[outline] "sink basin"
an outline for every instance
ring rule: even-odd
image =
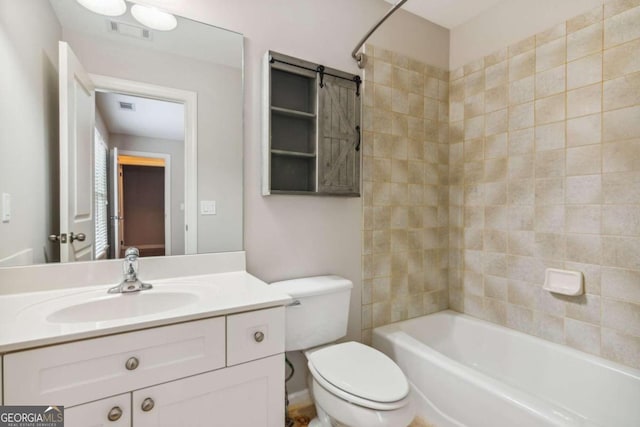
[[[69,323],[106,321],[155,314],[179,308],[197,302],[199,298],[197,294],[189,292],[176,291],[156,292],[150,290],[133,293],[112,295],[106,295],[62,308],[52,312],[46,317],[47,321],[54,323]]]

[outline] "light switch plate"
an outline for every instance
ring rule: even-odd
[[[2,193],[2,213],[1,217],[3,222],[5,223],[10,222],[11,218],[11,197],[9,193]]]
[[[216,215],[216,202],[214,201],[210,201],[202,200],[201,203],[201,215]]]

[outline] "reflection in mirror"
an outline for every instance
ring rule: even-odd
[[[143,255],[152,256],[242,250],[242,35],[179,17],[175,30],[159,31],[145,27],[130,15],[130,2],[126,13],[116,17],[98,15],[69,0],[0,0],[0,62],[4,70],[0,83],[0,263],[0,267],[48,262],[118,258],[128,246],[139,246]]]

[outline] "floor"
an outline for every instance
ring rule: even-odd
[[[292,427],[307,427],[310,421],[315,415],[315,408],[312,406],[299,406],[297,407],[289,407],[289,416],[293,419],[294,423]],[[408,427],[436,427],[436,426],[427,422],[421,418],[417,417],[413,421]]]

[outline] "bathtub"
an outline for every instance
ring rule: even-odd
[[[374,347],[389,355],[402,369],[410,381],[419,416],[438,427],[459,426],[516,427],[565,426],[640,427],[640,371],[630,368],[519,332],[452,311],[445,311],[374,329],[372,341]]]

